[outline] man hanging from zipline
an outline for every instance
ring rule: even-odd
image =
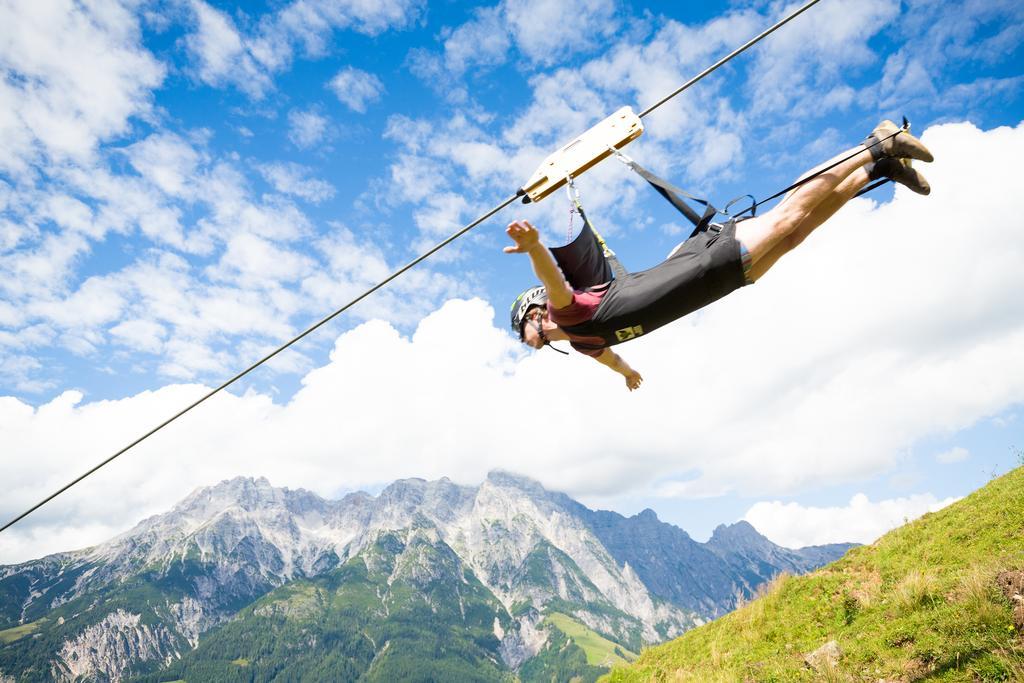
[[[512,306],[512,329],[526,345],[539,349],[553,341],[567,340],[578,351],[623,375],[630,392],[642,384],[642,376],[609,347],[650,332],[711,303],[737,289],[758,280],[785,254],[794,248],[874,179],[886,178],[904,185],[919,194],[929,194],[930,188],[923,176],[900,159],[933,160],[931,152],[916,138],[890,121],[883,121],[864,142],[804,175],[805,181],[793,190],[777,205],[764,215],[707,226],[676,248],[666,261],[648,270],[581,286],[569,273],[564,275],[551,251],[540,240],[538,230],[524,219],[510,223],[506,232],[516,244],[503,249],[507,253],[526,253],[542,285],[524,291]]]

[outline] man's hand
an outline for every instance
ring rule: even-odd
[[[550,304],[557,308],[564,308],[573,301],[573,292],[557,265],[551,252],[541,243],[538,230],[526,220],[518,220],[508,225],[506,231],[516,244],[504,248],[504,253],[527,253],[530,258],[531,264],[547,293]]]
[[[539,231],[527,221],[523,220],[518,220],[508,225],[506,231],[509,236],[515,242],[515,246],[507,246],[503,249],[505,253],[525,253],[534,247],[539,243]]]
[[[624,376],[627,388],[632,391],[640,387],[643,380],[642,376],[636,371],[623,359],[617,354],[609,348],[605,348],[600,355],[594,357],[598,362]]]

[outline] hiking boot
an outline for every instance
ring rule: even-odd
[[[907,187],[917,194],[926,195],[930,194],[930,185],[923,175],[910,165],[909,160],[903,161],[893,158],[882,158],[867,167],[869,178],[873,180],[888,178]]]
[[[885,120],[878,125],[870,136],[866,138],[863,144],[868,147],[875,161],[888,157],[901,158],[910,158],[928,162],[932,162],[934,158],[930,151],[916,138],[889,120]]]

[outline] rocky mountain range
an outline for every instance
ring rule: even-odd
[[[851,546],[837,545],[791,550],[774,545],[745,522],[719,527],[705,544],[647,510],[633,517],[589,509],[563,494],[547,491],[535,481],[504,472],[492,472],[480,486],[462,486],[449,481],[399,480],[375,497],[359,492],[331,502],[305,490],[276,489],[265,479],[238,478],[195,491],[168,512],[145,520],[128,532],[96,547],[0,568],[0,681],[95,680],[269,680],[274,674],[304,680],[403,680],[428,668],[435,679],[526,681],[573,675],[590,681],[616,661],[722,614],[780,572],[803,573],[840,557]]]

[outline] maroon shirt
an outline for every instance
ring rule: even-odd
[[[549,319],[561,327],[577,325],[592,320],[603,297],[608,291],[608,287],[601,287],[594,291],[585,291],[575,290],[570,304],[561,308],[555,308],[549,301],[548,306]],[[570,344],[576,351],[592,357],[596,357],[602,354],[608,343],[600,336],[584,336],[576,335],[566,332],[569,336]],[[578,343],[594,346],[600,346],[601,348],[593,348],[579,347]]]

